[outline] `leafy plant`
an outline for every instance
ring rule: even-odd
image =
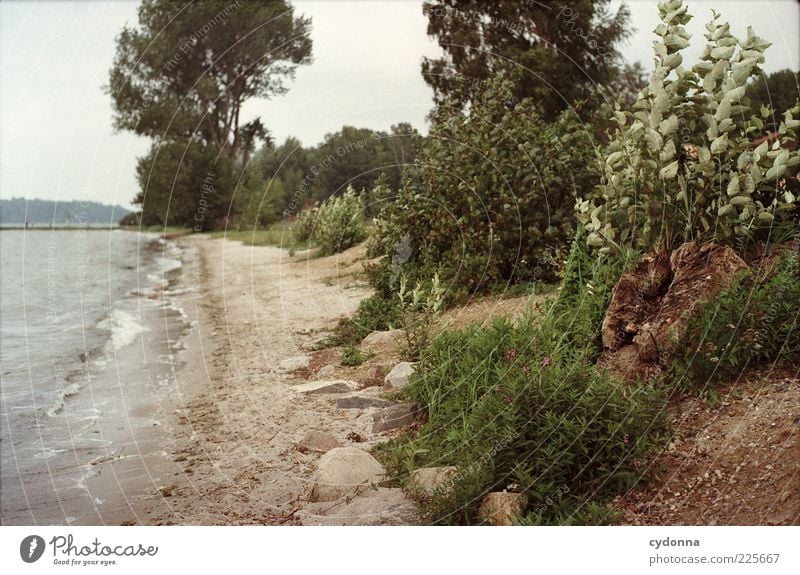
[[[441,284],[437,273],[431,281],[429,287],[425,287],[422,282],[418,281],[412,290],[408,290],[407,279],[405,275],[401,276],[399,290],[397,294],[399,302],[399,315],[400,323],[405,332],[406,342],[402,352],[406,359],[416,360],[422,351],[429,343],[436,318],[441,314],[446,289]]]
[[[412,281],[426,277],[439,266],[442,282],[465,291],[485,291],[498,284],[548,280],[555,276],[553,250],[568,243],[574,232],[575,217],[571,208],[577,190],[594,185],[598,176],[594,162],[594,140],[591,129],[580,122],[575,111],[564,112],[552,124],[544,120],[534,99],[517,99],[514,94],[514,81],[503,75],[486,83],[482,92],[473,102],[468,113],[450,109],[442,110],[437,116],[414,169],[408,171],[395,201],[387,204],[375,223],[374,255],[383,255],[390,261],[401,246],[408,255],[402,269]],[[395,271],[388,261],[381,270],[386,275],[375,284],[388,283]]]
[[[416,435],[397,440],[383,456],[390,472],[401,479],[414,468],[454,464],[459,469],[449,488],[422,505],[430,521],[441,523],[473,523],[482,497],[489,491],[508,489],[525,493],[528,501],[526,511],[530,521],[549,524],[584,520],[587,501],[599,502],[631,487],[641,477],[652,449],[662,440],[664,395],[654,384],[628,388],[594,365],[591,349],[579,346],[565,334],[575,310],[565,311],[551,301],[539,314],[530,314],[516,324],[499,318],[486,328],[475,324],[466,329],[443,332],[421,355],[415,380],[403,391],[427,410],[427,422]]]
[[[671,368],[673,377],[679,389],[706,392],[715,381],[734,379],[749,366],[800,357],[800,255],[795,242],[794,249],[784,251],[774,269],[765,274],[750,270],[744,273],[735,284],[722,292],[702,312],[690,321],[686,337],[676,343],[675,360]]]
[[[329,255],[343,251],[357,244],[367,238],[363,201],[350,185],[342,195],[330,198],[321,204],[313,217],[312,227],[313,225],[312,239],[319,247],[319,255]]]
[[[372,358],[375,354],[371,352],[365,353],[353,346],[348,346],[342,349],[341,358],[341,364],[348,366],[357,366],[362,364]]]
[[[307,241],[311,239],[314,231],[315,219],[319,211],[318,206],[310,206],[299,213],[293,229],[295,238],[299,241]]]
[[[730,33],[730,25],[719,22],[719,14],[706,26],[708,43],[697,64],[684,70],[682,51],[688,47],[690,36],[683,26],[691,19],[682,0],[659,2],[661,24],[654,30],[659,38],[655,43],[656,65],[648,85],[640,93],[632,113],[617,109],[613,116],[618,127],[607,149],[599,155],[603,183],[576,204],[580,220],[587,226],[589,245],[607,252],[631,246],[648,250],[659,247],[669,250],[683,241],[711,239],[733,244],[738,236],[752,236],[790,220],[800,183],[795,177],[800,166],[800,151],[787,148],[798,134],[800,106],[785,112],[779,137],[753,145],[751,141],[763,132],[764,121],[772,112],[762,107],[759,116],[746,117],[750,103],[746,93],[748,79],[758,74],[768,43],[748,29],[747,39],[739,40]]]

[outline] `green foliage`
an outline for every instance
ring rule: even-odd
[[[790,219],[800,184],[795,177],[800,167],[800,151],[786,148],[800,126],[800,107],[785,113],[779,130],[783,135],[773,143],[765,141],[754,147],[750,141],[764,131],[764,120],[772,112],[762,108],[760,116],[745,117],[751,106],[746,91],[748,78],[758,74],[768,43],[749,30],[745,41],[731,36],[729,24],[718,23],[719,14],[706,26],[708,43],[697,65],[688,70],[681,67],[683,50],[689,46],[689,36],[684,27],[691,17],[681,0],[659,3],[662,22],[654,31],[659,37],[655,44],[656,65],[648,86],[639,94],[633,113],[617,110],[613,117],[619,126],[607,150],[601,156],[602,184],[576,204],[579,216],[589,232],[588,244],[606,251],[632,246],[648,250],[660,247],[669,250],[683,241],[711,239],[733,244],[738,236],[758,237],[759,232]]]
[[[365,239],[367,235],[366,231],[363,199],[358,196],[351,185],[342,195],[330,198],[321,204],[313,218],[313,224],[312,239],[319,248],[318,255],[329,255],[341,252],[357,244]]]
[[[422,5],[428,20],[428,34],[438,39],[444,55],[437,59],[424,58],[422,66],[423,77],[434,90],[435,100],[440,109],[452,107],[461,108],[475,100],[485,84],[502,71],[519,70],[524,72],[515,77],[512,94],[519,99],[530,97],[542,104],[544,117],[554,119],[574,101],[588,98],[600,84],[626,85],[619,79],[625,72],[621,66],[617,45],[630,35],[629,25],[630,13],[625,4],[612,14],[608,0],[563,0],[553,4],[512,0],[495,0],[491,2],[478,2],[474,0],[429,0]]]
[[[312,238],[314,231],[316,217],[319,211],[318,206],[311,206],[301,211],[297,218],[294,229],[295,229],[295,236],[298,240],[307,241]]]
[[[590,349],[590,354],[599,355],[601,350],[600,335],[600,327],[611,299],[612,291],[622,274],[634,267],[639,258],[639,254],[632,250],[617,255],[599,254],[589,249],[586,243],[586,229],[579,225],[564,271],[560,293],[555,305],[555,309],[569,319],[569,324],[564,326],[566,336],[576,347]]]
[[[256,137],[266,135],[258,119],[244,125],[239,124],[241,106],[250,98],[264,98],[285,92],[284,80],[292,77],[297,65],[308,63],[311,55],[310,20],[295,16],[292,6],[284,0],[263,3],[204,0],[193,3],[191,11],[169,0],[144,0],[138,9],[138,26],[124,28],[117,39],[117,49],[107,88],[114,105],[116,127],[149,137],[186,142],[195,137],[231,160],[252,149]]]
[[[149,153],[138,160],[136,170],[140,191],[133,202],[141,206],[141,224],[147,226],[187,226],[196,231],[204,231],[216,226],[224,227],[231,201],[232,179],[231,164],[225,158],[217,158],[211,149],[196,141],[191,141],[187,144],[177,141],[164,141],[152,145]]]
[[[348,346],[343,348],[341,354],[341,364],[348,366],[359,366],[372,357],[375,357],[373,352],[365,353],[353,346]]]
[[[751,101],[751,109],[760,110],[762,106],[780,112],[793,108],[800,98],[800,73],[785,69],[768,75],[763,73],[748,84],[746,92]],[[765,126],[769,129],[778,130],[782,118],[781,114],[773,114],[765,120]]]
[[[357,310],[353,317],[340,320],[333,333],[318,344],[320,348],[338,346],[358,346],[364,337],[373,331],[380,331],[392,329],[398,323],[398,309],[396,299],[382,297],[380,293],[361,301]]]
[[[272,220],[262,215],[264,186],[245,177],[245,205],[240,211],[234,204],[234,166],[246,165],[259,140],[268,140],[267,131],[258,118],[240,125],[240,111],[247,100],[285,93],[284,80],[292,77],[296,66],[311,61],[310,20],[295,16],[291,5],[283,0],[263,3],[204,0],[194,2],[188,10],[168,0],[144,0],[138,9],[138,26],[124,27],[117,39],[117,49],[106,90],[112,99],[115,127],[154,139],[150,153],[139,161],[137,172],[141,191],[134,202],[141,205],[143,225],[184,225],[201,230],[227,226],[241,210],[247,224],[259,225]],[[201,195],[212,171],[214,192],[211,198]]]
[[[590,187],[595,181],[593,141],[590,131],[572,113],[564,112],[555,123],[545,123],[532,99],[517,101],[513,95],[513,82],[505,77],[488,82],[486,89],[474,102],[468,114],[451,110],[440,113],[418,157],[416,169],[407,174],[396,201],[389,203],[375,223],[375,238],[372,242],[372,255],[385,255],[388,261],[377,284],[388,284],[400,265],[411,281],[430,277],[437,266],[442,266],[442,282],[467,291],[485,291],[497,284],[544,280],[552,277],[557,264],[553,256],[574,234],[574,215],[571,208],[577,189]]]
[[[406,275],[401,276],[399,289],[397,294],[400,324],[405,333],[406,341],[402,353],[405,359],[412,360],[418,359],[419,355],[429,344],[436,319],[440,316],[444,301],[445,289],[441,284],[437,273],[427,286],[420,281],[409,292]]]
[[[747,368],[760,363],[796,360],[800,355],[800,255],[796,239],[792,247],[781,255],[774,269],[765,274],[749,270],[690,321],[686,337],[676,343],[672,373],[678,388],[705,392],[714,382],[735,379]]]
[[[449,490],[423,504],[429,520],[439,523],[474,523],[477,507],[486,492],[507,489],[526,493],[528,521],[547,524],[569,522],[588,500],[602,500],[629,489],[640,477],[652,448],[659,442],[663,426],[663,396],[655,386],[626,387],[593,365],[592,355],[565,336],[575,310],[564,311],[549,303],[536,319],[532,313],[515,325],[502,318],[485,327],[474,325],[466,329],[442,333],[422,354],[415,379],[405,390],[408,396],[426,408],[428,420],[416,436],[405,436],[384,456],[391,472],[401,478],[416,467],[454,465],[460,469]]]

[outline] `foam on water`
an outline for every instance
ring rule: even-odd
[[[131,314],[121,309],[113,309],[109,317],[98,323],[97,327],[111,332],[111,339],[109,343],[111,350],[116,352],[133,343],[139,335],[150,330],[138,323]]]

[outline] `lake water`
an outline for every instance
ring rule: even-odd
[[[179,247],[154,235],[118,230],[8,230],[0,231],[0,399],[0,516],[3,524],[80,524],[105,522],[104,506],[119,506],[130,478],[120,477],[108,462],[134,457],[133,474],[152,475],[158,455],[166,455],[166,445],[158,447],[159,436],[150,430],[162,424],[159,404],[170,394],[179,362],[180,341],[190,326],[175,302],[182,262]]]

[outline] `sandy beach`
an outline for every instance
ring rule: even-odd
[[[245,246],[240,243],[194,235],[179,240],[187,255],[183,281],[195,290],[180,302],[194,328],[184,339],[183,368],[177,375],[177,392],[168,426],[174,437],[171,460],[156,492],[133,505],[134,516],[120,522],[154,524],[276,524],[291,521],[292,513],[302,506],[318,455],[302,453],[294,447],[309,430],[325,431],[347,444],[347,435],[358,428],[368,433],[368,421],[358,421],[359,413],[344,416],[333,409],[330,399],[299,395],[291,386],[296,377],[278,368],[280,361],[304,355],[324,329],[332,327],[341,316],[351,314],[369,292],[354,283],[353,273],[361,269],[364,249],[356,248],[340,255],[311,261],[301,253],[291,258],[283,248]]]

